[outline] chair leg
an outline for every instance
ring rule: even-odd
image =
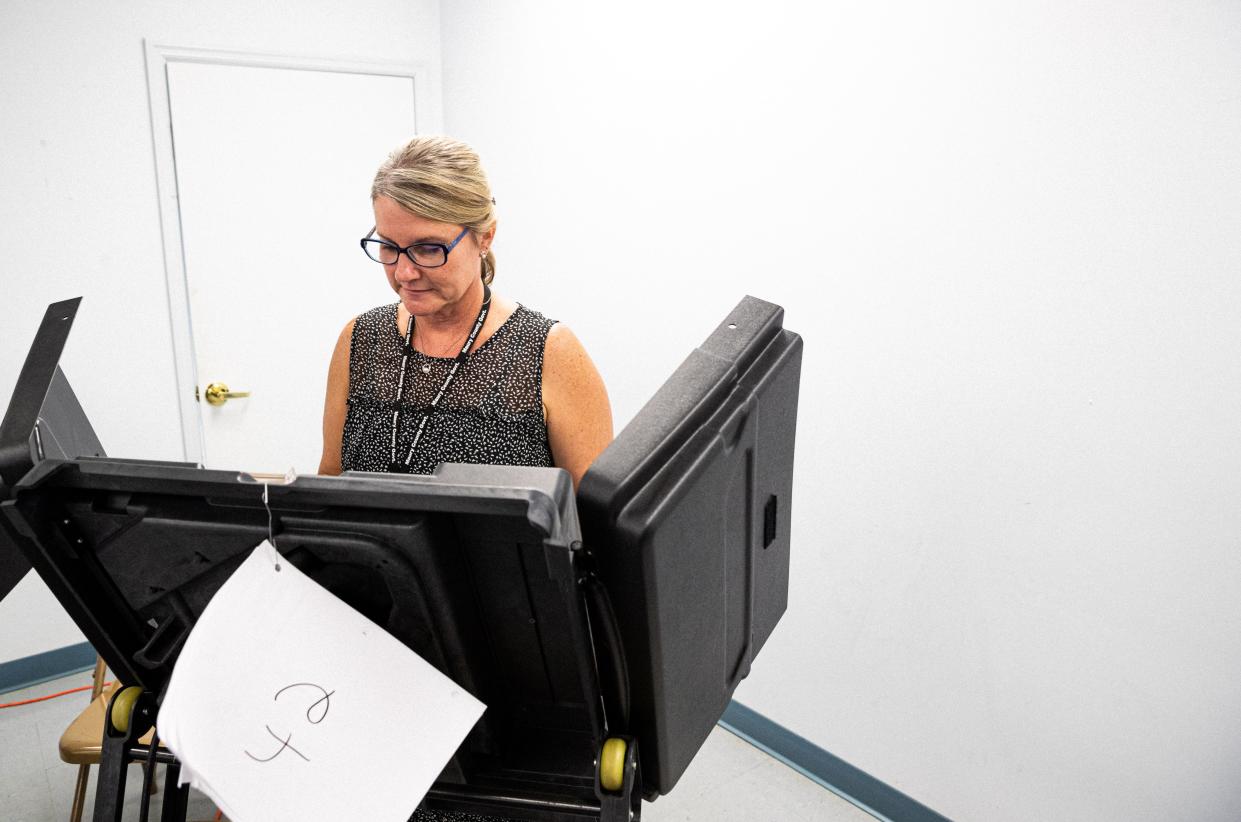
[[[85,798],[89,780],[90,764],[81,764],[79,768],[71,811],[70,822],[81,822],[84,810]],[[90,701],[93,702],[102,692],[107,669],[106,664],[101,656],[97,656],[96,665],[93,672],[93,680]]]
[[[71,811],[70,822],[81,822],[84,810],[85,798],[89,780],[90,767],[89,763],[80,765],[74,793],[73,803]]]
[[[97,698],[102,691],[107,670],[106,662],[101,656],[97,656],[96,665],[93,672],[93,677],[91,697],[92,702]]]

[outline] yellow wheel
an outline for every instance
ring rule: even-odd
[[[137,700],[142,692],[142,688],[138,686],[130,686],[121,690],[113,700],[111,711],[111,725],[117,733],[125,734],[129,730],[132,711]]]
[[[601,786],[608,792],[617,792],[622,789],[624,782],[627,745],[623,739],[617,738],[610,738],[605,741],[600,756],[599,773]]]

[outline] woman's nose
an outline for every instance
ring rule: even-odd
[[[421,273],[407,254],[401,252],[398,256],[395,273],[396,277],[404,281],[411,281],[416,279],[421,276]]]

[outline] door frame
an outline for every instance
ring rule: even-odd
[[[185,256],[182,235],[167,71],[169,63],[182,62],[388,76],[409,78],[413,81],[415,133],[438,133],[441,129],[440,81],[433,65],[419,62],[381,62],[167,45],[144,40],[145,56],[162,243],[184,461],[202,464],[205,451],[204,434],[197,391],[198,379]]]

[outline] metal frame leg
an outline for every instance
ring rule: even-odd
[[[181,767],[179,762],[175,761],[166,766],[165,777],[164,797],[161,815],[161,822],[185,822],[187,812],[189,793],[189,785],[177,786]]]
[[[93,817],[93,822],[122,822],[123,806],[128,764],[127,751],[127,741],[124,737],[113,739],[105,735],[99,770]]]
[[[123,688],[114,695],[105,715],[104,734],[93,818],[93,822],[121,822],[124,809],[124,797],[128,765],[133,758],[131,751],[140,750],[144,756],[147,750],[138,745],[138,740],[153,726],[156,712],[154,696],[147,692],[142,692],[133,705],[126,732],[117,731],[113,715],[117,700],[125,692]]]

